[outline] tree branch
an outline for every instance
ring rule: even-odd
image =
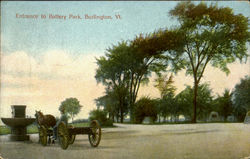
[[[189,57],[191,64],[193,72],[195,72],[194,64],[193,61],[191,53],[188,51],[187,53]]]
[[[218,45],[219,44],[215,45],[214,45],[212,49],[207,56],[206,62],[205,63],[202,69],[200,76],[198,78],[198,84],[203,74],[206,67],[206,66],[213,56],[212,52],[215,50],[216,47],[217,49]]]
[[[206,67],[206,66],[210,60],[210,56],[208,57],[207,57],[206,61],[202,69],[202,71],[199,77],[198,78],[197,82],[199,83],[202,76]]]

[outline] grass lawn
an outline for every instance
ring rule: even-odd
[[[11,131],[9,127],[4,126],[0,126],[0,135],[2,135],[9,134]]]
[[[7,126],[0,126],[0,135],[4,135],[12,133],[11,132],[11,128]],[[30,134],[38,133],[38,129],[36,125],[31,125],[27,127],[27,133]]]
[[[30,124],[27,128],[27,133],[29,134],[33,134],[38,133],[38,130],[37,125],[33,124],[31,126]],[[11,128],[7,126],[0,126],[0,135],[4,135],[12,133],[11,132]],[[73,127],[88,127],[89,125],[89,123],[76,123],[71,125],[75,126]]]
[[[27,128],[27,133],[29,134],[33,134],[38,133],[38,130],[37,125],[33,124],[31,126],[30,124]],[[12,133],[11,132],[11,128],[7,126],[0,126],[0,135],[4,135]],[[90,125],[90,123],[88,122],[82,122],[80,123],[72,123],[74,124],[69,123],[69,125],[73,125],[75,127],[89,127]],[[103,127],[107,128],[112,127],[116,127],[114,126],[103,126],[102,129]]]
[[[38,133],[38,130],[37,125],[33,124],[31,126],[30,124],[27,128],[27,133],[30,134]]]

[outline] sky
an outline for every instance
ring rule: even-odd
[[[161,28],[169,28],[174,27],[178,24],[176,20],[171,18],[168,13],[179,2],[173,1],[148,1],[144,2],[120,1],[111,2],[97,1],[89,2],[85,1],[79,2],[56,2],[16,2],[6,1],[1,3],[1,68],[0,117],[11,117],[11,105],[20,104],[27,105],[26,112],[27,116],[34,116],[35,110],[40,110],[43,112],[59,116],[58,108],[63,100],[70,97],[76,97],[80,102],[83,107],[81,111],[75,118],[87,118],[90,111],[96,108],[94,99],[103,95],[104,91],[104,86],[96,83],[95,77],[95,70],[97,69],[96,58],[104,55],[106,49],[122,40],[132,40],[137,35],[141,33],[149,33]],[[249,60],[245,63],[236,62],[229,65],[231,72],[228,76],[218,70],[208,66],[203,78],[203,82],[209,82],[214,95],[221,94],[225,88],[232,90],[237,83],[246,75],[250,74],[250,64]],[[226,1],[217,2],[218,6],[228,6],[233,8],[235,14],[242,14],[248,18],[250,15],[250,6],[248,2]],[[185,69],[174,77],[175,85],[177,88],[177,93],[183,90],[186,84],[192,85],[192,78],[185,76]],[[144,86],[140,89],[139,96],[144,96],[159,97],[159,91],[153,87],[154,83],[154,77],[153,75],[148,86]],[[85,15],[92,16],[103,16],[110,17],[113,19],[85,19]],[[83,19],[73,19],[68,17],[71,15],[79,16]],[[25,15],[37,16],[37,18],[21,18]],[[57,19],[61,16],[66,16],[66,19]],[[46,18],[40,16],[45,14]],[[116,18],[117,14],[121,18]]]

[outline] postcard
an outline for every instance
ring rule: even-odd
[[[0,159],[67,159],[99,158],[132,159],[142,158],[171,159],[195,159],[214,158],[241,159],[250,158],[250,109],[249,105],[250,75],[250,61],[249,28],[250,6],[248,1],[197,1],[191,2],[175,1],[1,1],[1,25],[0,118]]]

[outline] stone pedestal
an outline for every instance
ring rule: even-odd
[[[12,110],[12,117],[15,118],[25,118],[26,112],[26,106],[24,105],[13,105],[11,106]]]
[[[29,140],[29,135],[27,135],[27,129],[26,127],[31,124],[35,121],[35,118],[25,118],[26,113],[25,112],[26,106],[24,105],[13,105],[11,106],[12,110],[12,118],[1,118],[3,122],[4,123],[9,126],[11,127],[11,133],[10,140],[15,141],[22,141]]]
[[[29,135],[11,135],[10,138],[11,141],[29,141],[30,138]]]
[[[10,140],[15,141],[22,141],[29,140],[29,135],[25,135],[27,134],[27,128],[25,127],[15,127],[11,128],[11,133]]]

